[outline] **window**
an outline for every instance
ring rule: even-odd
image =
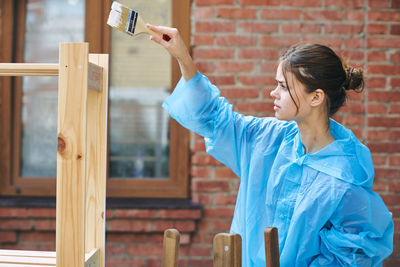
[[[177,82],[180,76],[179,67],[164,50],[148,40],[148,36],[134,38],[115,30],[111,30],[106,22],[112,1],[76,0],[27,0],[21,1],[5,0],[0,3],[1,21],[1,34],[4,41],[1,57],[1,62],[38,62],[51,63],[58,62],[58,42],[90,42],[90,53],[110,53],[110,67],[109,128],[107,193],[109,197],[132,197],[183,198],[188,197],[189,163],[189,133],[172,120],[161,107],[162,102]],[[0,195],[55,196],[57,116],[57,77],[2,77],[1,81],[0,100],[0,145],[4,148],[0,153]],[[190,1],[168,0],[147,1],[128,0],[120,2],[139,11],[144,19],[155,24],[172,25],[179,28],[185,41],[189,44],[189,21]]]

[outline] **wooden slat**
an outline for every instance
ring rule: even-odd
[[[56,252],[52,251],[41,251],[21,250],[8,250],[0,249],[0,256],[16,256],[16,257],[20,256],[27,257],[42,257],[42,258],[46,257],[51,258],[55,258],[56,256]]]
[[[94,54],[89,54],[89,61],[102,67],[104,75],[102,75],[102,91],[96,91],[90,90],[88,93],[88,110],[87,133],[87,167],[86,208],[86,226],[85,249],[87,253],[96,248],[99,248],[99,254],[100,258],[99,263],[100,267],[104,267],[105,247],[105,209],[107,164],[106,166],[107,152],[107,126],[108,94],[108,55]]]
[[[239,234],[234,234],[220,233],[215,236],[213,241],[214,261],[214,267],[224,267],[228,266],[233,267],[241,267],[242,262],[241,255],[241,238]]]
[[[165,267],[177,267],[178,265],[179,256],[178,255],[179,249],[180,233],[175,229],[166,229],[164,233],[163,245],[162,266]]]
[[[266,267],[279,267],[280,263],[279,262],[279,246],[278,233],[278,229],[274,227],[267,227],[264,232],[265,244],[265,245]]]
[[[19,257],[11,256],[0,256],[0,263],[11,264],[25,264],[30,265],[28,264],[35,265],[55,266],[56,266],[56,260],[55,258],[51,258],[45,257],[46,258],[38,257],[34,257],[36,258],[31,257],[27,257],[17,256]]]
[[[49,265],[45,265],[29,264],[22,264],[6,263],[0,263],[0,267],[49,267]]]
[[[62,43],[59,50],[60,56],[59,60],[60,66],[58,101],[58,142],[57,165],[57,193],[56,216],[56,243],[57,267],[83,266],[85,254],[85,204],[86,182],[85,178],[86,172],[86,139],[87,107],[88,43]]]
[[[57,76],[59,72],[59,64],[41,63],[0,63],[0,76]]]
[[[88,69],[88,89],[90,89],[100,91],[102,90],[103,82],[103,78],[102,80],[103,74],[103,68],[100,66],[94,63],[89,62]]]

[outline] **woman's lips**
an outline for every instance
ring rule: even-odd
[[[280,109],[280,106],[279,106],[275,104],[274,105],[273,109],[276,111]]]

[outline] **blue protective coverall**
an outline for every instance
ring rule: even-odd
[[[274,118],[260,118],[242,115],[233,111],[226,99],[220,96],[219,90],[209,82],[208,78],[199,73],[187,82],[182,78],[173,92],[162,105],[179,124],[205,137],[207,152],[218,160],[232,169],[241,180],[231,229],[231,233],[239,233],[242,238],[242,256],[243,266],[265,266],[264,229],[269,226],[278,228],[280,256],[280,266],[381,266],[381,261],[392,253],[394,226],[391,213],[387,209],[379,195],[371,190],[373,184],[374,170],[369,149],[359,142],[352,132],[333,120],[330,120],[330,129],[335,141],[317,152],[305,154],[296,122],[281,121]]]

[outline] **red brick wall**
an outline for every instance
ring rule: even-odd
[[[295,42],[316,42],[328,45],[347,58],[350,63],[364,68],[366,72],[366,90],[361,94],[351,94],[348,104],[335,118],[350,128],[372,151],[376,174],[374,190],[378,192],[393,213],[395,224],[395,242],[393,255],[385,262],[384,266],[400,266],[400,0],[194,0],[192,8],[192,35],[193,55],[199,70],[219,86],[224,96],[228,98],[238,111],[259,116],[271,115],[272,107],[269,92],[274,86],[276,62],[282,51]],[[130,266],[160,266],[162,231],[170,227],[175,227],[182,232],[180,255],[180,266],[212,266],[212,239],[216,233],[229,230],[239,181],[231,171],[206,154],[202,138],[193,134],[192,145],[192,198],[203,205],[203,212],[196,210],[173,211],[159,210],[109,210],[107,214],[107,265]],[[0,212],[0,247],[39,249],[54,249],[55,212],[50,209],[18,209],[2,208]]]

